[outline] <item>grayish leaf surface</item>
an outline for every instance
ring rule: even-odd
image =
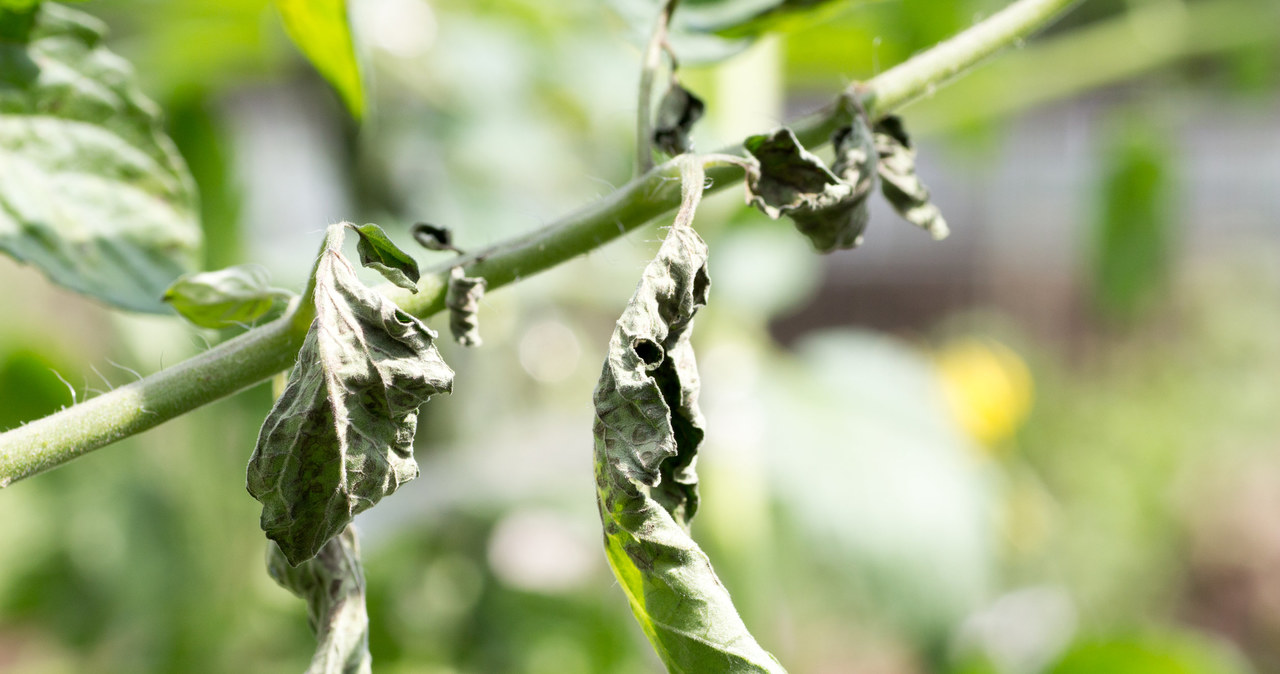
[[[479,277],[466,277],[461,267],[454,267],[451,271],[450,279],[446,294],[445,305],[449,309],[451,333],[459,344],[469,347],[478,347],[483,343],[478,331],[478,317],[479,303],[485,292],[487,286],[486,279]]]
[[[164,300],[189,321],[198,326],[217,329],[250,323],[263,316],[277,304],[292,297],[294,293],[270,286],[269,271],[258,265],[245,264],[214,271],[182,276],[164,293]]]
[[[436,393],[452,391],[453,373],[434,347],[435,332],[379,294],[361,284],[339,249],[341,227],[319,256],[314,279],[315,315],[285,389],[264,423],[248,467],[247,488],[263,505],[261,524],[268,537],[277,542],[290,563],[297,564],[315,555],[328,539],[343,529],[353,517],[419,474],[412,447],[418,407]]]
[[[836,132],[837,160],[834,173],[817,157],[803,148],[789,128],[780,128],[771,134],[751,136],[743,144],[758,164],[747,171],[746,183],[750,202],[771,218],[790,217],[799,231],[807,236],[817,251],[825,252],[856,247],[860,244],[868,219],[867,199],[875,182],[869,166],[875,151],[870,142],[870,133],[856,125]]]
[[[898,213],[905,219],[928,232],[936,241],[948,237],[949,229],[940,211],[930,200],[930,193],[916,174],[915,163],[916,153],[899,117],[889,115],[876,124],[874,137],[879,159],[879,174],[882,180],[882,192]]]
[[[161,296],[180,274],[193,270],[201,243],[193,182],[170,140],[163,133],[159,108],[136,87],[131,66],[102,46],[103,25],[91,16],[50,2],[22,10],[0,8],[0,250],[40,268],[53,282],[118,306],[141,311],[166,312]]]
[[[783,672],[781,667],[751,636],[703,552],[687,532],[698,503],[695,458],[704,433],[697,401],[699,384],[693,351],[689,339],[694,314],[707,300],[706,246],[690,227],[673,226],[655,260],[646,267],[641,282],[617,324],[594,399],[596,414],[594,427],[597,494],[605,535],[606,555],[640,625],[670,672]]]
[[[655,146],[666,154],[673,156],[689,152],[692,148],[690,136],[693,126],[705,113],[705,103],[673,78],[659,105],[654,124],[653,141]]]
[[[268,574],[280,585],[307,602],[309,622],[317,638],[317,647],[306,674],[368,674],[371,670],[371,659],[368,647],[368,618],[365,600],[365,584],[356,533],[353,527],[349,526],[324,545],[316,556],[296,566],[292,566],[279,547],[271,543],[268,560]]]
[[[367,224],[359,226],[347,223],[347,226],[359,235],[357,250],[362,265],[377,271],[393,284],[416,293],[417,289],[416,283],[421,277],[416,261],[393,243],[382,228],[375,224]]]

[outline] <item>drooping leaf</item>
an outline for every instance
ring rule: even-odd
[[[310,558],[355,516],[418,475],[412,447],[419,406],[435,394],[452,390],[453,373],[434,347],[435,332],[378,293],[362,285],[340,251],[342,226],[333,226],[316,267],[313,298],[316,313],[285,388],[262,427],[247,473],[247,490],[264,505],[260,525],[294,565]]]
[[[348,227],[358,233],[360,239],[357,245],[357,250],[362,265],[377,271],[393,284],[416,293],[417,289],[416,283],[420,277],[418,266],[415,260],[392,242],[383,230],[377,224],[367,224],[359,226],[347,223]]]
[[[259,265],[246,264],[233,266],[221,270],[182,276],[164,293],[164,300],[189,321],[198,326],[217,329],[251,323],[264,315],[274,307],[294,296],[290,291],[271,287],[269,272]]]
[[[808,237],[816,250],[822,252],[853,248],[860,245],[868,216],[867,198],[875,182],[868,165],[874,150],[869,144],[869,133],[856,125],[836,132],[838,175],[827,168],[820,159],[803,148],[789,128],[780,128],[771,134],[752,136],[743,145],[758,162],[747,171],[747,189],[750,202],[771,218],[777,219],[784,215],[792,219],[797,229]]]
[[[24,10],[0,9],[0,250],[40,268],[53,282],[118,306],[139,311],[165,312],[161,296],[177,276],[194,269],[201,243],[193,182],[162,127],[159,108],[138,90],[130,65],[102,47],[103,25],[92,16],[49,2]]]
[[[445,304],[450,313],[450,329],[456,341],[463,346],[476,347],[481,345],[482,341],[478,331],[478,317],[479,303],[483,296],[487,286],[486,280],[481,277],[466,277],[461,267],[454,267],[451,271],[450,279],[446,294]]]
[[[442,251],[452,251],[461,253],[461,251],[454,247],[452,241],[452,233],[450,229],[423,222],[417,222],[411,229],[411,234],[418,243],[429,250]]]
[[[671,672],[780,672],[784,670],[750,635],[706,556],[688,534],[689,523],[698,506],[695,460],[704,432],[697,402],[699,383],[693,351],[689,339],[694,314],[707,300],[706,246],[690,227],[672,227],[655,260],[646,267],[639,286],[617,324],[595,394],[594,455],[598,502],[604,529],[607,558],[646,636]]]
[[[365,583],[360,557],[358,542],[354,527],[348,525],[340,534],[330,539],[314,557],[296,566],[292,566],[279,547],[271,543],[268,560],[268,574],[281,586],[307,602],[309,623],[317,638],[317,647],[306,674],[366,674],[371,671],[371,658],[368,648],[368,618],[365,600]]]
[[[361,120],[365,109],[365,98],[360,70],[351,29],[346,0],[274,0],[288,35],[321,75],[331,83],[341,96],[353,117]]]
[[[653,142],[658,149],[671,156],[682,154],[691,150],[690,134],[693,126],[705,113],[705,104],[701,99],[683,87],[674,77],[659,104],[654,123]]]
[[[900,215],[905,219],[928,232],[936,241],[948,237],[949,230],[940,210],[930,200],[930,193],[916,174],[915,163],[916,154],[900,118],[888,115],[875,125],[875,144],[879,159],[878,171],[882,182],[882,193]]]
[[[801,27],[828,19],[833,12],[842,10],[855,3],[850,0],[682,0],[672,22],[669,39],[683,64],[702,64],[720,61],[740,53],[764,33]],[[637,44],[645,44],[659,10],[666,0],[609,0],[609,5],[631,28],[631,39]]]

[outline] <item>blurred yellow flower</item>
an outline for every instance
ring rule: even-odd
[[[1021,425],[1029,412],[1033,398],[1033,384],[1029,369],[1017,353],[995,340],[971,338],[956,339],[940,349],[936,360],[945,395],[959,424],[984,446],[991,447],[1014,433]]]

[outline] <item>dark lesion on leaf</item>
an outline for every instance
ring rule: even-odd
[[[662,346],[651,340],[643,338],[633,340],[632,349],[635,354],[642,362],[646,364],[646,369],[651,369],[658,366],[663,362],[665,355],[664,350]]]

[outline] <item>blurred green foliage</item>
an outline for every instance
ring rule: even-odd
[[[1264,599],[1275,582],[1269,509],[1229,500],[1259,475],[1280,475],[1275,373],[1280,372],[1280,282],[1274,237],[1200,258],[1185,255],[1179,193],[1189,169],[1153,114],[1197,96],[1273,106],[1279,49],[1270,0],[1091,0],[1043,38],[905,112],[922,130],[922,158],[950,153],[977,170],[994,162],[1011,114],[1105,84],[1115,89],[1086,103],[1122,110],[1099,152],[1097,179],[1072,189],[1086,207],[1072,243],[1099,256],[1068,281],[1087,305],[1094,289],[1132,314],[1123,331],[1104,330],[1087,310],[1071,316],[1071,335],[1045,335],[994,305],[932,316],[929,329],[895,336],[836,329],[779,345],[769,326],[831,284],[830,271],[793,232],[741,208],[740,193],[706,202],[697,225],[711,247],[712,300],[697,328],[709,438],[701,468],[705,506],[694,530],[759,641],[796,672],[1277,672],[1279,610]],[[251,220],[263,192],[289,193],[287,182],[250,185],[244,120],[259,115],[280,130],[276,152],[289,160],[286,132],[317,118],[333,142],[335,188],[355,205],[332,218],[380,222],[398,242],[418,219],[449,226],[464,250],[532,228],[628,179],[637,52],[620,40],[631,30],[600,2],[370,0],[352,4],[369,61],[374,115],[356,132],[333,94],[294,52],[264,0],[103,0],[83,7],[111,23],[114,43],[167,111],[170,128],[201,188],[208,267],[259,261],[284,278],[314,252],[322,221],[287,233],[293,251],[262,244],[279,223]],[[457,393],[423,408],[417,449],[424,475],[361,519],[375,672],[650,672],[659,668],[603,562],[590,475],[590,395],[613,323],[660,234],[651,229],[491,297],[481,307],[484,349],[441,348],[458,375]],[[302,604],[268,579],[256,504],[244,491],[244,469],[270,398],[265,385],[0,492],[0,672],[299,672],[313,647]],[[832,3],[826,22],[797,26],[717,68],[690,69],[686,82],[708,101],[708,120],[693,134],[700,150],[731,142],[830,96],[851,79],[867,78],[1004,5],[993,0]],[[79,397],[134,378],[120,366],[151,373],[223,337],[167,320],[119,316],[46,284],[31,271],[0,262],[0,311],[0,426],[8,428],[72,402],[64,378]],[[1029,418],[994,447],[966,435],[950,414],[930,359],[955,338],[997,338],[1026,360],[1037,400]],[[1206,47],[1155,53],[1119,40],[1130,8],[1180,8],[1205,21]],[[1054,588],[1053,601],[1002,602],[1028,587]],[[261,100],[276,94],[304,101],[275,117]],[[776,92],[762,72],[735,73],[749,59],[776,69]],[[746,124],[733,116],[762,100],[777,101]],[[889,252],[870,239],[851,264]],[[1092,68],[1100,54],[1133,69]],[[416,253],[428,265],[448,254]]]

